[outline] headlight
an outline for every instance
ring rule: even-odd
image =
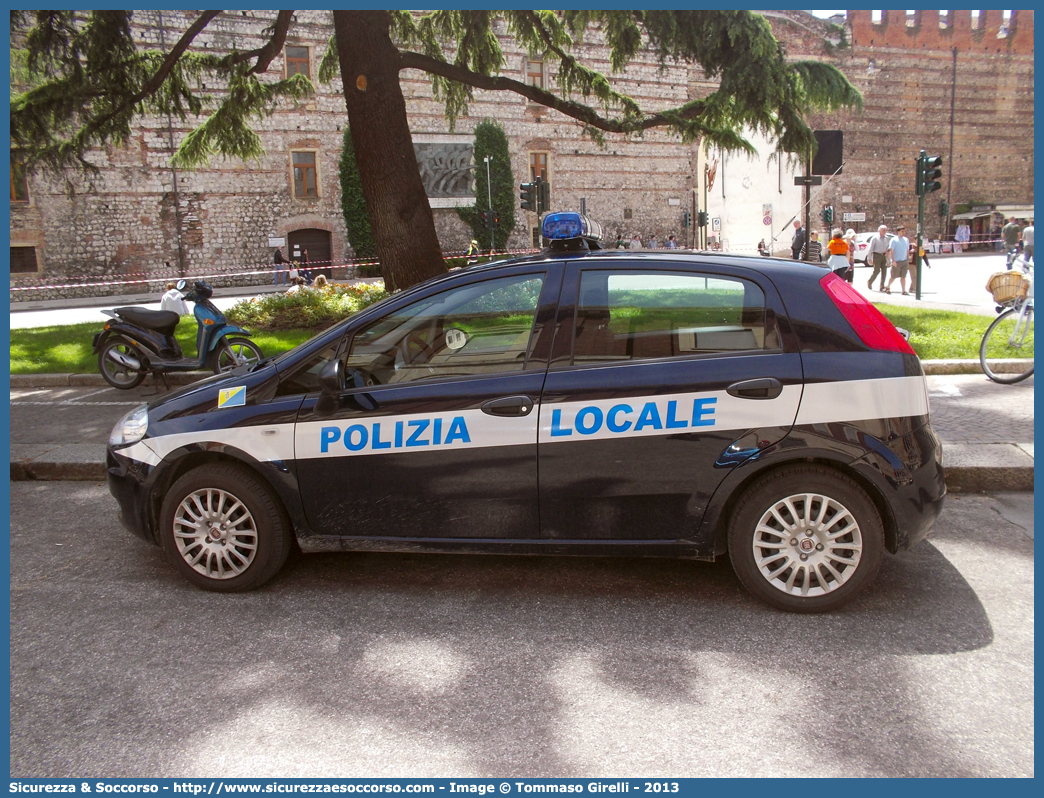
[[[141,405],[128,413],[119,420],[114,427],[109,438],[109,446],[125,446],[141,440],[145,435],[148,425],[148,405]]]

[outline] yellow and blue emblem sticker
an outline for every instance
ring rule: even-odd
[[[246,398],[246,386],[237,386],[230,388],[220,389],[218,399],[218,408],[224,408],[240,406],[244,406]]]

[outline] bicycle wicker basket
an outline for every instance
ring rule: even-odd
[[[1007,303],[1025,297],[1028,292],[1029,284],[1020,273],[1013,271],[996,272],[989,278],[986,287],[992,294],[996,303]]]

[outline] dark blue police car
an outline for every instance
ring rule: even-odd
[[[411,288],[369,307],[284,355],[201,382],[128,414],[113,430],[107,460],[109,485],[128,529],[165,549],[176,568],[195,584],[211,590],[236,591],[259,587],[281,569],[294,537],[305,552],[354,550],[666,556],[712,560],[727,554],[743,584],[760,599],[787,611],[824,611],[847,603],[875,576],[885,549],[898,553],[926,537],[946,494],[939,441],[929,425],[929,404],[921,363],[900,332],[841,278],[816,266],[790,261],[700,253],[600,251],[593,222],[571,213],[548,215],[543,230],[552,245],[539,255],[466,268]]]

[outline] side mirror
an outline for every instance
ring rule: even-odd
[[[344,362],[339,358],[335,358],[324,365],[321,370],[319,376],[319,381],[321,392],[325,394],[338,394],[344,391]]]
[[[187,284],[186,279],[180,279],[176,284],[176,288],[179,292],[183,292]]]

